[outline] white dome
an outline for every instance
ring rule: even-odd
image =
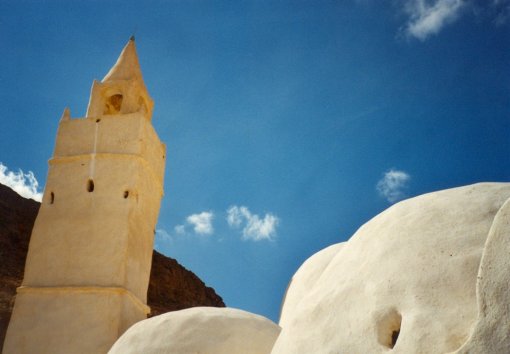
[[[510,183],[483,183],[423,195],[394,205],[362,226],[349,241],[340,246],[327,249],[305,263],[293,278],[283,306],[281,324],[283,329],[273,349],[272,354],[327,353],[386,353],[391,349],[391,353],[448,353],[459,349],[464,344],[462,353],[469,349],[473,353],[507,353],[510,346],[509,330],[510,316],[508,285],[510,281],[510,202],[501,207],[510,196]],[[493,337],[490,347],[486,346],[478,333]],[[490,308],[498,308],[499,313],[491,312]],[[478,274],[483,251],[484,257]]]
[[[310,290],[332,259],[339,251],[343,247],[345,243],[339,243],[330,246],[314,254],[302,264],[291,280],[289,284],[283,300],[279,323],[282,328],[286,327],[297,305],[305,294]]]
[[[188,309],[163,314],[137,323],[127,330],[112,347],[108,354],[178,354],[190,353],[213,354],[269,354],[273,345],[280,332],[280,327],[264,317],[239,310],[230,308],[196,307]]]

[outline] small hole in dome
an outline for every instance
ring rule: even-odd
[[[125,190],[123,195],[124,199],[127,199],[129,196],[129,191]]]
[[[377,328],[378,342],[382,345],[388,348],[393,349],[397,343],[400,334],[402,321],[402,316],[396,309],[392,309],[378,319]]]
[[[87,191],[89,192],[93,192],[94,190],[94,183],[92,179],[89,179],[87,182]]]
[[[392,333],[391,344],[390,348],[393,348],[395,345],[398,339],[399,333],[400,333],[400,329],[396,330],[395,329]]]
[[[99,123],[101,120],[102,119],[96,119],[96,123]]]

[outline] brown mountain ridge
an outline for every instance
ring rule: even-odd
[[[17,287],[21,285],[31,232],[40,204],[32,199],[25,199],[9,188],[0,184],[0,350],[2,347],[13,306]],[[223,300],[211,287],[207,287],[195,274],[182,266],[174,259],[165,256],[154,250],[148,294],[148,304],[151,309],[151,316],[192,307],[201,306],[226,307]]]

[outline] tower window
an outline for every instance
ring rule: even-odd
[[[87,191],[89,192],[93,192],[94,190],[94,181],[91,179],[90,178],[87,182]]]
[[[54,204],[54,192],[51,192],[50,195],[50,204]]]
[[[123,193],[124,199],[127,199],[129,196],[129,191],[128,190],[124,191],[124,195]]]
[[[121,94],[115,94],[107,98],[103,114],[107,115],[111,115],[120,113],[121,108],[123,99],[123,95]]]

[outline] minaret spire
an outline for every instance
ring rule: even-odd
[[[62,116],[61,117],[61,121],[66,121],[70,120],[70,109],[67,107],[66,107],[63,112]]]
[[[143,82],[141,70],[136,49],[134,35],[130,39],[123,49],[117,61],[107,74],[102,81],[104,83],[109,81],[120,80],[125,80],[138,79]]]
[[[132,36],[123,49],[115,64],[106,75],[101,82],[94,81],[91,92],[91,96],[86,116],[96,119],[105,115],[124,115],[138,112],[142,114],[149,120],[151,119],[153,106],[153,102],[149,95],[146,87],[144,83],[135,44],[134,36]]]

